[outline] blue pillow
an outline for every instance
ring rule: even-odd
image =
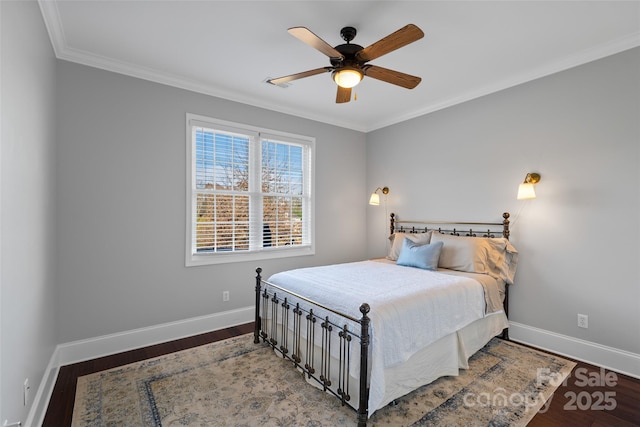
[[[405,238],[403,242],[401,250],[397,260],[398,265],[413,267],[430,270],[437,270],[438,262],[443,244],[443,242],[438,242],[430,244],[417,244],[406,238]]]

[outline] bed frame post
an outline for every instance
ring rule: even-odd
[[[510,234],[510,219],[509,221],[510,214],[506,211],[503,215],[503,237],[509,240]],[[509,301],[509,284],[505,284],[505,289],[504,308],[505,314],[508,319]],[[509,341],[509,331],[508,327],[503,329],[502,336],[503,339]]]
[[[505,315],[506,315],[508,319],[508,311],[509,285],[505,283],[505,288],[504,309]],[[509,329],[508,327],[502,330],[502,338],[507,341],[509,341],[510,340],[509,335]]]
[[[504,212],[506,213],[503,213],[503,237],[509,240],[510,234],[509,225],[510,227],[510,221],[509,219],[510,215],[508,212]]]
[[[358,427],[365,427],[367,422],[368,416],[369,382],[369,377],[368,360],[370,339],[369,332],[369,327],[370,319],[367,314],[370,312],[370,306],[365,303],[360,306],[360,312],[363,314],[360,322],[361,326],[361,336],[360,341],[361,345],[360,354],[359,401],[359,407],[357,413]]]
[[[390,216],[390,235],[393,235],[395,230],[395,213],[391,213]]]
[[[259,266],[256,270],[256,283],[255,290],[256,294],[255,307],[255,313],[254,336],[254,343],[258,344],[260,341],[261,321],[260,314],[260,309],[261,287],[262,280],[261,275],[262,270]]]

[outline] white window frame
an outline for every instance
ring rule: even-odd
[[[254,126],[226,121],[199,115],[186,113],[186,230],[185,263],[186,267],[225,263],[251,261],[289,257],[315,255],[315,138],[269,129],[259,128]],[[237,133],[258,136],[256,140],[250,144],[250,161],[259,166],[261,160],[260,155],[261,135],[268,139],[272,138],[280,141],[303,145],[308,156],[303,160],[307,170],[303,171],[305,184],[303,192],[304,205],[303,210],[308,216],[308,226],[305,231],[308,244],[280,247],[256,248],[247,251],[204,253],[195,253],[194,237],[195,233],[194,215],[196,199],[195,173],[196,169],[195,164],[196,159],[193,127],[201,127],[227,130]],[[251,176],[249,194],[261,189],[256,188],[260,178],[255,173]],[[262,229],[262,204],[257,208],[260,212],[253,226]],[[259,168],[253,167],[254,172]]]

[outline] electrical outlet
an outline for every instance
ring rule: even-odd
[[[588,316],[583,314],[578,314],[577,321],[577,326],[581,328],[588,328]]]
[[[23,386],[23,406],[27,406],[27,405],[29,401],[29,395],[30,387],[28,378],[27,377],[24,381]]]
[[[230,298],[229,291],[223,291],[223,302],[225,302],[229,301]]]

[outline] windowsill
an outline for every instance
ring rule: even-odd
[[[244,253],[220,253],[198,254],[193,254],[187,257],[185,261],[185,267],[221,264],[239,262],[258,261],[260,260],[315,255],[315,248],[312,246],[303,246],[295,249],[287,248],[285,249],[273,248]]]

